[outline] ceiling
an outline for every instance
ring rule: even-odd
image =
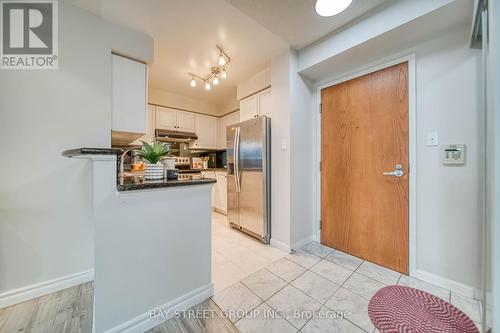
[[[155,62],[149,66],[149,87],[161,89],[210,103],[220,105],[236,98],[236,85],[269,66],[273,56],[291,46],[296,49],[302,48],[383,4],[395,0],[353,0],[353,4],[344,12],[333,17],[325,18],[316,15],[313,8],[314,0],[150,0],[146,1],[132,0],[64,0],[100,16],[109,21],[146,33],[155,39]],[[190,78],[187,73],[192,72],[201,76],[208,74],[210,68],[217,63],[217,44],[221,46],[231,58],[231,62],[227,67],[228,78],[207,92],[200,83],[196,88],[190,87]]]
[[[288,44],[223,0],[150,0],[146,1],[130,0],[65,0],[101,16],[107,20],[148,34],[155,38],[155,61],[149,68],[149,83],[151,88],[158,88],[214,104],[222,104],[236,98],[236,85],[269,66],[272,56],[286,49]],[[200,83],[196,88],[190,87],[190,77],[187,73],[192,72],[201,76],[208,74],[211,67],[217,64],[218,52],[216,47],[218,43],[231,58],[231,62],[227,67],[227,79],[220,82],[218,86],[214,86],[207,92]]]
[[[225,0],[281,38],[295,49],[299,50],[338,29],[359,17],[372,11],[382,5],[394,2],[394,0],[353,0],[352,4],[343,12],[332,17],[322,17],[317,15],[314,11],[315,0]]]

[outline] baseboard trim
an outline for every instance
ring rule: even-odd
[[[270,241],[270,245],[275,247],[279,249],[288,253],[291,253],[291,247],[287,244],[281,241],[279,241],[275,239],[271,238]]]
[[[312,241],[313,241],[313,235],[310,235],[305,238],[302,238],[304,239],[298,241],[291,245],[292,250],[296,250],[301,248]]]
[[[474,298],[474,288],[465,284],[449,279],[438,276],[429,272],[417,269],[411,276],[443,288],[451,290],[451,291],[462,295],[470,298]]]
[[[112,328],[105,331],[107,333],[115,333],[119,332],[128,333],[143,333],[161,324],[174,316],[176,312],[187,310],[193,306],[200,303],[214,295],[213,283],[209,284],[196,289],[151,310],[157,310],[167,314],[167,316],[160,319],[155,319],[150,317],[150,313],[149,311]]]
[[[94,279],[94,269],[64,276],[28,286],[11,290],[0,294],[0,309],[9,306],[42,296],[91,281]]]

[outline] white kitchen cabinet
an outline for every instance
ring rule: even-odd
[[[271,90],[269,89],[258,94],[258,100],[259,116],[266,116],[270,117],[272,112],[272,99]]]
[[[258,104],[257,95],[253,95],[241,101],[240,102],[240,121],[244,121],[255,117],[258,115]]]
[[[216,190],[217,194],[217,200],[215,203],[215,208],[220,212],[227,214],[227,172],[223,171],[217,171],[216,174],[217,186]]]
[[[271,89],[268,89],[251,96],[244,99],[240,101],[240,121],[243,121],[262,116],[271,116],[272,110],[272,98]]]
[[[236,111],[218,119],[217,140],[217,148],[220,149],[225,149],[227,148],[226,143],[226,130],[228,126],[235,124],[240,122],[240,115],[239,111]]]
[[[190,148],[195,149],[217,149],[217,118],[212,116],[205,115],[199,114],[195,114],[195,132],[198,137],[198,139],[190,143]]]
[[[141,133],[145,134],[147,130],[147,122],[146,118],[147,110],[147,69],[145,64],[140,62],[136,61],[113,54],[112,57],[112,130],[122,132]]]
[[[187,132],[195,132],[195,114],[191,112],[183,111],[165,107],[157,106],[156,109],[156,128],[160,129],[169,130],[173,130]]]
[[[177,129],[178,131],[187,132],[195,132],[195,118],[196,118],[195,114],[191,112],[183,111],[178,110],[176,115],[177,117]]]
[[[212,209],[215,209],[217,205],[219,205],[218,195],[219,195],[218,189],[217,187],[217,183],[214,183],[212,187],[212,202],[211,200]],[[204,179],[205,178],[213,179],[217,180],[216,175],[217,174],[213,171],[202,171],[202,175]]]
[[[153,142],[155,138],[155,113],[156,107],[153,105],[149,104],[147,108],[147,127],[146,134],[132,143],[134,145],[142,145],[142,141],[149,142]]]

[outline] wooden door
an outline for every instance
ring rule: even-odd
[[[409,170],[408,155],[408,63],[402,63],[322,90],[321,141],[322,170],[321,177],[321,217],[322,221],[321,242],[326,245],[369,261],[403,273],[408,273],[408,197],[408,174]],[[401,165],[404,175],[400,177],[382,174],[395,170],[396,165]]]

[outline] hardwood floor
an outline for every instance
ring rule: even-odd
[[[17,332],[30,333],[92,333],[93,282],[83,284],[5,308],[0,309],[0,333],[13,333]],[[147,332],[150,333],[233,333],[238,331],[229,320],[221,317],[221,309],[210,299],[193,307],[193,310],[204,310],[205,318],[193,318],[192,314],[179,318],[173,318]]]
[[[33,333],[43,333],[52,332],[56,333],[77,332],[87,333],[92,331],[93,281],[28,301],[11,306],[0,310],[0,333],[7,333],[22,332]]]

